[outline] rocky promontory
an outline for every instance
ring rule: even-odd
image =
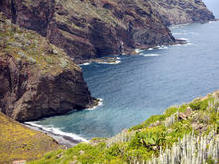
[[[0,88],[0,111],[4,113],[12,118],[21,122],[39,119],[43,117],[51,116],[59,114],[63,114],[74,109],[78,110],[90,107],[94,105],[96,101],[95,99],[91,97],[90,93],[86,84],[84,81],[80,67],[73,63],[71,59],[60,49],[49,43],[50,42],[35,32],[20,28],[14,25],[1,14],[0,17],[0,79],[1,83]]]

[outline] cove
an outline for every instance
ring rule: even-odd
[[[67,115],[48,118],[35,122],[35,123],[45,127],[56,128],[60,129],[62,132],[73,133],[85,138],[90,139],[94,137],[109,137],[114,135],[124,129],[140,123],[152,115],[160,114],[168,107],[175,104],[180,104],[190,101],[198,96],[203,96],[218,89],[219,83],[219,21],[215,22],[210,22],[206,24],[192,24],[175,26],[171,27],[171,31],[176,38],[183,38],[187,40],[188,44],[182,45],[178,45],[142,51],[137,55],[131,55],[119,56],[120,63],[116,64],[103,64],[93,63],[82,67],[85,79],[93,96],[99,98],[103,99],[103,104],[94,110],[87,110],[76,112],[72,112]]]

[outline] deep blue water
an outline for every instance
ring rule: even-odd
[[[175,104],[180,104],[190,101],[198,96],[203,96],[210,92],[219,89],[219,22],[212,22],[204,24],[197,24],[183,25],[171,27],[171,30],[176,38],[186,38],[189,44],[178,46],[171,46],[159,49],[149,50],[139,53],[142,55],[128,56],[120,56],[120,63],[115,65],[105,64],[92,64],[87,66],[83,66],[84,77],[88,84],[90,90],[93,96],[99,98],[103,98],[103,105],[93,110],[86,110],[78,112],[74,112],[67,115],[48,118],[40,121],[37,123],[46,126],[52,126],[66,132],[77,134],[85,138],[100,137],[108,137],[114,135],[124,129],[140,123],[152,115],[156,114],[160,114],[168,107]]]

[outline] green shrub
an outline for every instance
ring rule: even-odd
[[[208,106],[208,101],[210,100],[207,99],[202,101],[199,99],[194,100],[191,104],[190,102],[189,106],[194,110],[206,110]]]

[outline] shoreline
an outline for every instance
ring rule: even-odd
[[[60,145],[64,146],[66,148],[70,148],[78,144],[78,143],[85,142],[89,142],[89,141],[75,134],[71,133],[63,132],[57,128],[47,128],[40,125],[36,124],[32,122],[26,122],[22,124],[29,128],[43,133],[51,137]]]
[[[88,142],[90,141],[86,139],[79,136],[79,135],[72,133],[64,132],[62,131],[58,128],[53,127],[49,127],[43,126],[38,124],[33,122],[24,122],[23,124],[27,127],[41,132],[51,137],[59,144],[65,147],[66,148],[70,148],[82,142]],[[121,62],[120,57],[117,55],[118,56],[108,57],[107,56],[102,58],[93,59],[89,61],[85,61],[85,63],[79,64],[79,66],[88,65],[94,62],[100,64],[117,64]],[[173,44],[165,45],[161,45],[150,47],[146,49],[135,49],[133,55],[140,55],[140,52],[143,51],[150,51],[150,50],[163,48],[168,46],[181,45],[189,43],[184,39],[176,39],[176,42]],[[91,107],[83,110],[88,110],[90,111],[95,110],[98,106],[102,106],[103,104],[103,100],[100,98],[98,98],[97,101],[97,105]]]
[[[39,131],[51,137],[60,145],[64,146],[66,148],[70,148],[77,145],[79,143],[84,142],[88,142],[90,141],[76,134],[67,132],[64,132],[58,128],[50,126],[48,127],[34,123],[37,121],[32,121],[34,122],[27,122],[21,123],[25,126],[29,128],[34,130]],[[96,109],[98,107],[103,105],[103,99],[99,98],[97,98],[98,102],[96,106],[94,106],[91,108],[83,109],[86,110],[91,111]]]
[[[188,41],[185,39],[179,38],[174,40],[176,41],[172,44],[167,44],[159,45],[148,47],[142,48],[138,48],[130,50],[128,50],[124,53],[115,55],[103,56],[105,57],[91,59],[82,61],[81,63],[78,63],[78,66],[85,66],[89,65],[93,63],[102,64],[110,64],[112,65],[121,63],[120,57],[119,56],[135,55],[139,55],[141,53],[139,52],[146,51],[156,49],[163,49],[165,47],[177,45],[181,45],[188,44]]]
[[[76,134],[65,132],[64,132],[57,128],[53,127],[45,127],[41,125],[37,124],[33,122],[24,122],[23,124],[27,127],[41,132],[51,137],[59,144],[65,147],[66,148],[70,148],[76,145],[81,142],[89,142],[89,140],[87,140],[84,138],[83,138]],[[81,66],[84,65],[88,65],[94,62],[98,63],[99,64],[118,64],[121,62],[119,56],[121,55],[116,55],[112,57],[107,57],[107,56],[102,58],[92,59],[88,61],[83,61],[85,62],[77,65]],[[168,46],[172,46],[182,44],[186,44],[188,43],[187,40],[183,39],[176,39],[174,44],[165,45],[161,45],[145,48],[147,49],[136,49],[132,51],[133,53],[133,55],[139,55],[141,51],[143,51],[152,50],[157,48],[157,49]],[[103,100],[98,98],[97,105],[94,106],[90,108],[84,109],[85,110],[94,110],[99,106],[103,105]]]

